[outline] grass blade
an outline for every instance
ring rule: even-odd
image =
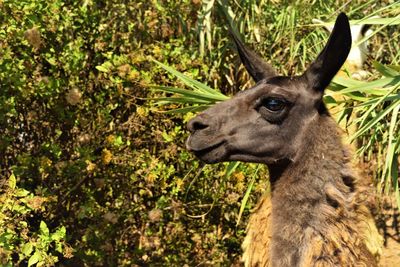
[[[385,193],[388,193],[390,188],[390,180],[394,186],[398,181],[397,163],[396,148],[396,141],[394,137],[394,131],[398,122],[398,117],[400,106],[400,104],[393,109],[392,116],[390,122],[388,138],[388,145],[386,155],[385,164],[382,177],[381,182],[385,181]],[[389,178],[392,177],[392,179]]]
[[[201,93],[197,91],[189,90],[178,88],[171,87],[157,86],[151,86],[152,89],[156,91],[161,91],[169,93],[178,94],[183,96],[184,97],[194,98],[204,100],[209,102],[210,103],[214,103],[219,101],[223,101],[230,98],[222,94],[223,98],[219,95],[213,95]]]
[[[189,87],[196,91],[199,91],[206,94],[210,96],[220,97],[221,101],[227,99],[227,96],[219,92],[196,80],[191,78],[172,68],[154,59],[152,60],[164,69],[172,74],[178,78],[183,82]]]
[[[397,106],[400,105],[400,101],[395,101],[395,102],[385,109],[379,112],[376,116],[376,117],[370,120],[362,127],[352,136],[350,138],[351,141],[365,133],[365,132],[369,130],[374,126],[389,113]]]
[[[255,180],[257,174],[261,166],[260,164],[259,164],[254,172],[252,177],[248,186],[245,194],[241,202],[240,210],[239,211],[238,218],[236,222],[236,226],[238,226],[240,222],[242,214],[243,214],[245,208],[249,197],[253,187]]]

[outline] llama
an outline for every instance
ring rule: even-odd
[[[246,266],[270,266],[274,267],[293,266],[377,266],[376,259],[368,248],[367,239],[369,212],[362,202],[355,172],[352,169],[349,153],[342,143],[341,132],[330,115],[322,100],[324,90],[345,61],[351,47],[351,34],[347,16],[342,13],[338,16],[327,44],[317,58],[301,76],[287,77],[277,75],[273,68],[242,43],[238,37],[234,36],[240,58],[249,73],[257,83],[253,88],[236,94],[233,98],[216,104],[198,115],[189,122],[187,127],[191,133],[186,142],[186,148],[201,160],[209,164],[227,161],[237,161],[261,163],[268,165],[271,186],[271,194],[261,199],[255,212],[251,215],[245,239],[242,246],[244,251],[242,259]]]

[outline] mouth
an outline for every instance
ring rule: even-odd
[[[186,143],[186,147],[190,152],[194,153],[195,156],[201,160],[207,163],[215,163],[221,161],[223,157],[225,151],[222,146],[227,142],[224,140],[222,140],[215,143],[206,147],[199,147],[191,146],[190,143],[190,137],[189,137]]]
[[[200,157],[204,155],[208,154],[219,147],[223,144],[225,143],[225,141],[221,141],[213,145],[209,146],[206,148],[199,150],[192,150],[193,153],[198,157]]]

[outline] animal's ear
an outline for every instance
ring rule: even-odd
[[[276,73],[272,66],[267,63],[256,53],[250,49],[241,41],[240,37],[237,35],[231,27],[229,30],[235,42],[241,60],[248,72],[256,82],[257,82],[263,79],[272,77],[276,76]]]
[[[327,43],[314,62],[309,67],[303,75],[307,80],[309,86],[315,90],[322,92],[329,84],[332,79],[340,69],[347,57],[351,48],[352,40],[348,17],[342,12],[337,18],[334,27]]]

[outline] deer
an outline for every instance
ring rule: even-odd
[[[324,91],[345,61],[349,53],[352,41],[348,18],[344,13],[340,13],[337,18],[334,27],[324,48],[302,75],[289,77],[278,75],[275,69],[245,45],[237,36],[233,35],[241,61],[256,84],[249,89],[239,92],[229,99],[215,104],[188,121],[187,128],[190,133],[186,141],[186,148],[202,161],[208,164],[233,161],[238,161],[264,164],[268,167],[271,186],[271,193],[260,200],[250,217],[242,247],[243,251],[242,260],[245,266],[299,267],[318,266],[377,266],[377,259],[368,242],[369,221],[371,216],[363,201],[358,183],[358,175],[351,162],[351,152],[342,142],[342,132],[330,115],[323,101]]]

